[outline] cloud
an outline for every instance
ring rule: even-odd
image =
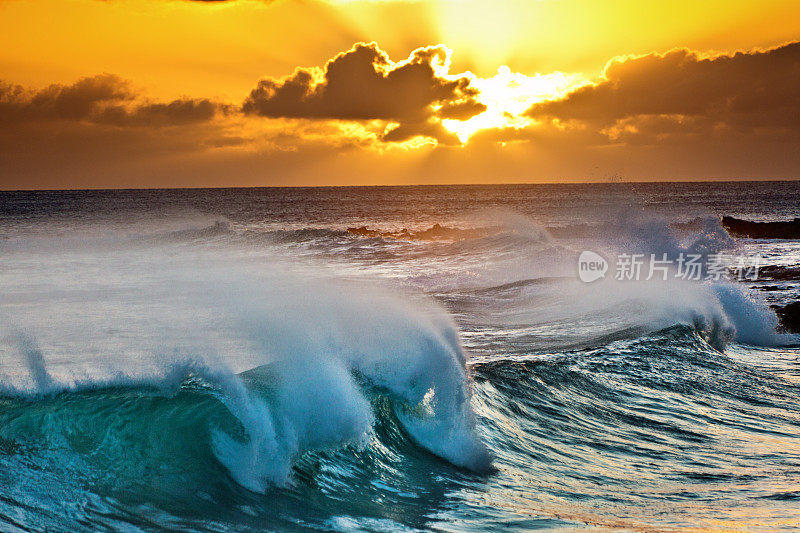
[[[164,103],[148,101],[135,91],[129,82],[111,74],[102,74],[83,78],[70,85],[54,84],[37,91],[28,90],[21,86],[0,82],[0,124],[7,125],[36,122],[57,121],[78,121],[119,126],[162,126],[177,125],[211,120],[218,113],[227,111],[230,107],[207,99],[195,99],[183,98]]]
[[[608,64],[600,81],[572,91],[562,99],[533,105],[527,113],[531,117],[543,120],[576,121],[603,133],[612,142],[659,142],[683,136],[722,136],[737,133],[760,135],[799,135],[800,128],[800,43],[795,42],[774,48],[726,55],[707,56],[685,49],[677,49],[666,53],[614,59]]]
[[[394,129],[397,133],[385,136],[387,140],[407,138],[406,132],[418,131],[421,136],[439,129],[441,118],[456,118],[463,120],[486,110],[486,106],[477,101],[478,90],[471,86],[471,78],[466,75],[448,75],[450,51],[442,45],[419,48],[413,51],[407,60],[395,63],[374,43],[358,43],[348,51],[338,54],[322,68],[301,68],[285,79],[263,78],[246,99],[242,108],[244,113],[258,116],[359,121],[381,120],[399,123],[400,127]]]
[[[168,184],[170,179],[158,168],[171,162],[171,172],[204,153],[238,149],[251,140],[242,135],[231,110],[235,107],[207,99],[180,98],[163,102],[149,99],[126,80],[109,73],[82,78],[71,84],[55,84],[36,90],[0,81],[0,188],[75,187],[93,187],[100,183],[117,186],[122,176],[129,176],[126,186],[136,186],[135,176],[160,176]],[[158,185],[160,180],[155,180],[149,186]]]
[[[495,78],[448,74],[449,50],[442,46],[419,48],[405,61],[394,62],[374,44],[359,43],[318,68],[301,68],[286,78],[261,80],[242,104],[221,102],[209,97],[155,101],[118,76],[102,74],[34,90],[0,81],[0,188],[25,188],[302,185],[383,183],[581,181],[620,176],[630,180],[720,178],[800,178],[800,140],[798,43],[739,54],[709,56],[686,50],[614,59],[597,82],[574,88],[585,81],[564,75],[528,76],[501,70]],[[464,143],[442,121],[461,120],[473,116],[478,124]],[[530,104],[553,94],[566,94],[560,99]]]
[[[386,132],[380,139],[385,142],[400,142],[409,140],[418,137],[426,137],[434,139],[440,144],[451,145],[461,143],[456,134],[446,129],[440,121],[430,120],[428,121],[413,123],[403,123],[396,126],[388,128]]]

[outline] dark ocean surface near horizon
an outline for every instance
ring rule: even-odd
[[[800,337],[782,327],[773,309],[800,300],[800,240],[749,238],[724,227],[722,216],[755,222],[789,221],[800,215],[800,182],[744,182],[0,192],[0,531],[453,531],[619,529],[627,531],[716,530],[796,530],[800,522]],[[581,253],[607,260],[607,271],[595,282],[580,281]],[[681,275],[685,256],[701,259],[697,279]],[[643,257],[640,274],[624,277],[624,260]]]

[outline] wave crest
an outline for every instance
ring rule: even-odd
[[[271,485],[283,485],[290,481],[293,465],[304,453],[351,444],[364,445],[372,438],[376,415],[371,403],[376,395],[390,399],[404,431],[420,446],[455,465],[479,471],[488,470],[492,458],[477,434],[471,405],[471,384],[466,368],[466,358],[453,325],[444,313],[431,303],[413,303],[395,295],[343,287],[283,280],[264,291],[249,286],[208,289],[208,299],[230,301],[239,333],[249,341],[254,368],[237,375],[229,371],[223,357],[218,363],[176,361],[159,375],[139,377],[118,376],[110,379],[61,384],[46,371],[44,355],[30,336],[17,336],[17,348],[28,363],[35,388],[32,393],[15,392],[29,405],[16,413],[24,419],[26,409],[36,409],[39,401],[60,413],[83,392],[93,394],[102,387],[133,388],[135,399],[150,391],[170,397],[186,393],[186,380],[199,380],[206,396],[201,402],[213,421],[227,418],[219,412],[222,407],[236,421],[192,427],[194,438],[206,440],[209,451],[239,485],[261,493]],[[123,395],[121,406],[107,401],[95,412],[67,414],[95,417],[86,427],[100,428],[119,415],[145,441],[153,428],[144,429],[151,412],[125,409],[135,400]],[[3,437],[25,442],[30,425],[4,424]],[[182,426],[181,412],[188,407],[180,405],[160,423]],[[51,430],[68,433],[73,430],[57,425]],[[109,439],[121,438],[111,425]],[[28,429],[14,433],[12,427]],[[209,407],[208,391],[214,398]],[[350,290],[345,299],[342,290]]]

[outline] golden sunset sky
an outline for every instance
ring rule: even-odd
[[[800,179],[800,2],[792,1],[478,0],[0,0],[0,185],[1,189],[548,182],[629,180]]]

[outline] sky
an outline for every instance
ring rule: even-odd
[[[787,1],[523,0],[0,0],[0,189],[200,187],[765,179],[800,179],[800,2]]]

